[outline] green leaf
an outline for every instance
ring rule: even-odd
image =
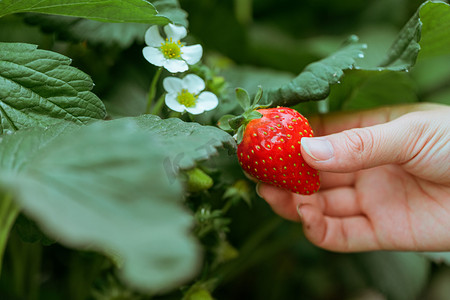
[[[421,95],[422,101],[430,101],[430,97],[434,97],[436,93],[439,94],[450,88],[449,81],[450,83],[450,68],[447,67],[450,65],[450,54],[436,57],[429,57],[422,60],[418,59],[417,63],[411,71],[411,76],[414,80]],[[447,101],[450,101],[449,97]]]
[[[84,127],[70,134],[57,137],[40,151],[29,164],[27,170],[15,176],[3,173],[2,181],[13,187],[26,213],[36,220],[43,230],[63,244],[80,249],[88,249],[100,251],[116,258],[119,263],[124,279],[132,285],[143,290],[157,290],[166,289],[192,276],[197,268],[199,253],[195,242],[187,233],[193,221],[189,213],[180,206],[181,186],[179,180],[170,181],[165,172],[163,162],[166,155],[162,144],[152,134],[143,132],[132,119],[119,121],[103,122]],[[30,132],[24,131],[13,135],[23,139]],[[28,148],[20,151],[33,151]]]
[[[221,117],[218,122],[218,126],[223,130],[227,131],[231,131],[232,129],[228,121],[237,116],[227,114]]]
[[[429,259],[437,263],[446,263],[444,264],[450,265],[450,252],[423,252],[419,254],[421,254],[428,258]]]
[[[261,99],[263,95],[263,90],[261,85],[258,86],[258,91],[256,93],[252,102],[252,106],[254,105],[256,106],[259,102]]]
[[[73,129],[79,127],[69,122],[63,122],[57,127],[51,127],[47,129],[37,128],[26,129],[19,133],[21,134],[6,135],[1,138],[0,143],[0,177],[11,178],[15,176],[18,172],[23,172],[27,167],[30,161],[35,154],[55,137],[65,131],[68,133]],[[10,230],[13,225],[20,210],[17,204],[13,200],[14,195],[12,194],[11,187],[0,179],[0,187],[2,191],[0,201],[0,274],[2,264],[3,252],[6,246]]]
[[[101,44],[107,46],[117,45],[123,48],[129,47],[133,42],[137,41],[143,44],[145,32],[149,28],[149,24],[135,23],[108,23],[79,18],[54,15],[34,14],[25,14],[25,20],[28,24],[39,26],[46,32],[56,33],[59,39],[68,40],[77,42],[84,41],[94,45]]]
[[[429,92],[446,85],[446,78],[447,68],[441,68],[447,63],[450,52],[450,32],[449,28],[450,16],[450,5],[440,2],[431,2],[427,1],[418,9],[416,13],[404,27],[389,51],[381,68],[371,68],[346,71],[341,85],[333,85],[329,99],[330,111],[357,109],[367,109],[379,106],[414,102],[418,101],[418,88],[430,90],[421,92],[428,96],[425,100],[430,101],[442,102],[439,95],[434,95],[435,99],[429,96]],[[407,70],[415,64],[419,52],[419,59],[426,59],[426,63],[419,64],[413,71],[418,82],[414,82],[408,74],[396,71]],[[442,99],[447,99],[447,95],[443,94]]]
[[[388,51],[386,56],[380,64],[380,67],[387,68],[391,70],[405,70],[409,69],[413,64],[414,66],[419,50],[420,50],[420,46],[418,42],[420,38],[421,23],[419,19],[419,12],[417,11],[414,16],[410,19],[400,32],[397,38]]]
[[[328,98],[329,107],[329,111],[368,109],[374,108],[385,105],[391,105],[403,103],[418,102],[416,83],[405,73],[386,70],[382,71],[368,70],[347,70],[341,83],[332,87],[331,92]]]
[[[425,1],[419,8],[413,17],[407,23],[401,31],[380,66],[392,70],[407,70],[415,64],[418,55],[422,58],[448,54],[450,53],[450,8],[449,4],[439,1]]]
[[[258,119],[262,117],[263,115],[259,112],[255,110],[251,111],[247,113],[244,113],[244,115],[246,119],[246,121],[249,121],[254,119]]]
[[[245,89],[240,88],[236,88],[235,93],[236,91],[236,98],[238,102],[243,109],[244,111],[248,109],[249,108],[251,103],[250,101],[250,97]]]
[[[165,17],[161,16],[157,16],[157,12],[154,6],[146,0],[129,0],[125,1],[119,0],[99,0],[95,1],[87,0],[29,0],[25,1],[7,0],[0,1],[0,17],[13,13],[30,12],[70,16],[86,18],[98,21],[109,22],[129,22],[159,24],[166,24],[170,21]]]
[[[173,23],[183,25],[184,27],[188,27],[188,20],[187,22],[188,13],[181,8],[178,0],[153,0],[152,3],[158,11],[158,16],[163,16],[167,18],[173,22]]]
[[[93,45],[100,44],[108,46],[117,45],[121,47],[126,48],[136,41],[143,44],[145,32],[153,23],[108,23],[73,17],[29,13],[24,15],[26,22],[35,25],[40,26],[44,31],[57,33],[59,38],[77,41],[86,41]],[[174,23],[187,27],[187,13],[179,7],[178,0],[161,0],[152,2],[158,11],[160,16],[165,16]],[[160,22],[155,23],[160,25]]]
[[[353,69],[359,69],[354,71],[348,70],[353,68],[356,57],[361,62],[363,44],[351,44],[334,54],[320,61],[307,66],[301,74],[287,84],[278,82],[279,87],[273,87],[273,82],[262,83],[266,91],[262,102],[267,103],[272,100],[274,106],[292,106],[300,102],[325,99],[330,92],[330,86],[336,95],[331,95],[334,103],[330,103],[333,111],[342,104],[345,109],[368,108],[386,104],[412,102],[417,100],[416,91],[407,76],[382,73],[387,70],[397,71],[402,70],[408,70],[415,62],[419,48],[431,50],[423,50],[423,58],[432,55],[441,55],[448,54],[450,47],[448,43],[449,36],[448,15],[449,5],[441,2],[427,2],[423,4],[413,18],[407,23],[385,58],[381,67],[360,69],[359,64]],[[239,80],[243,82],[242,86],[252,92],[255,86],[265,79],[258,74],[251,74],[240,69],[240,73],[232,72],[224,75],[230,80]],[[393,90],[393,95],[388,99],[389,89],[379,89],[376,84],[388,84]],[[422,27],[423,22],[422,39],[419,46],[420,31]],[[352,78],[346,78],[349,73]],[[345,76],[341,77],[346,69]],[[335,84],[341,81],[344,84]],[[379,101],[375,97],[380,96]],[[349,100],[344,98],[350,96]],[[422,54],[418,57],[422,59]]]
[[[426,101],[442,102],[440,95],[434,95],[437,99],[430,97],[429,93],[446,85],[446,78],[447,68],[441,68],[447,63],[450,52],[450,32],[448,24],[450,20],[450,5],[440,2],[435,3],[429,1],[421,5],[417,12],[404,27],[388,53],[382,67],[352,70],[346,71],[341,84],[332,86],[332,92],[329,97],[330,111],[374,108],[378,106],[418,102],[418,88],[422,89],[422,94],[426,95]],[[407,70],[415,64],[419,52],[419,59],[426,59],[425,63],[420,64],[412,70],[418,82],[414,82],[408,74],[396,71]],[[442,93],[442,99],[447,99],[446,95]]]
[[[9,132],[24,128],[36,126],[47,126],[63,119],[79,124],[83,124],[96,119],[103,119],[106,113],[104,105],[98,97],[90,91],[93,87],[93,83],[89,76],[77,69],[70,66],[71,59],[59,54],[50,51],[40,50],[34,45],[18,43],[0,43],[0,133]]]
[[[142,129],[160,137],[164,140],[164,152],[166,155],[166,162],[170,161],[172,170],[166,168],[166,173],[169,177],[173,170],[182,169],[186,170],[194,167],[196,161],[208,160],[211,156],[218,154],[217,148],[226,148],[231,152],[235,152],[236,144],[233,138],[227,133],[216,127],[210,126],[203,126],[197,123],[189,122],[184,122],[177,118],[171,118],[163,120],[154,115],[143,115],[132,119],[135,120]]]
[[[356,58],[363,56],[362,50],[366,47],[364,44],[353,43],[344,47],[328,57],[309,65],[295,78],[287,84],[275,89],[265,90],[267,91],[260,104],[265,104],[272,102],[272,106],[292,106],[299,103],[314,100],[321,100],[326,98],[330,92],[330,86],[339,82],[344,73],[343,70],[349,69],[353,68]]]
[[[242,142],[245,129],[245,126],[240,126],[237,131],[236,136],[236,140],[237,144],[240,144]]]
[[[418,59],[437,56],[446,55],[450,55],[450,4],[438,1],[434,2],[427,1],[420,9],[420,20],[422,23],[422,29],[420,42],[421,50]]]
[[[244,115],[240,115],[229,119],[228,122],[231,128],[234,130],[238,129],[242,125],[246,122],[246,119]]]
[[[0,143],[0,170],[5,170],[13,174],[24,172],[27,168],[30,162],[38,152],[55,138],[63,134],[69,134],[80,127],[70,122],[61,121],[55,126],[51,126],[47,128],[42,128],[38,127],[25,129],[18,133],[2,136]]]
[[[200,252],[189,231],[193,224],[192,215],[181,205],[183,190],[178,175],[179,170],[193,167],[196,161],[207,159],[218,152],[216,148],[225,144],[234,148],[234,142],[229,135],[217,128],[191,123],[185,123],[178,119],[162,120],[155,116],[143,116],[138,118],[125,118],[113,121],[103,121],[85,126],[67,125],[28,129],[3,137],[0,146],[1,167],[0,172],[0,185],[9,187],[17,198],[25,213],[35,220],[43,231],[64,245],[78,249],[96,250],[113,257],[118,264],[124,280],[132,286],[145,291],[159,291],[174,288],[195,274],[199,264]]]

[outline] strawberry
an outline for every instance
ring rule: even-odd
[[[261,118],[251,120],[247,125],[244,131],[242,142],[238,146],[237,152],[239,162],[243,170],[259,180],[299,194],[311,194],[317,191],[320,185],[318,171],[309,166],[304,160],[301,154],[301,145],[300,141],[302,137],[309,137],[313,136],[313,132],[306,118],[292,108],[278,107],[275,108],[256,110],[263,115]]]
[[[295,193],[307,195],[316,192],[320,188],[319,172],[308,165],[304,160],[301,154],[301,137],[313,137],[313,132],[306,118],[294,109],[283,107],[258,109],[257,103],[261,97],[262,91],[256,97],[251,104],[248,95],[243,89],[236,90],[238,99],[245,111],[243,115],[236,117],[228,115],[223,117],[219,123],[220,128],[228,127],[223,124],[227,120],[231,128],[239,128],[236,135],[238,142],[237,154],[239,162],[243,170],[257,179],[263,182],[277,186]]]

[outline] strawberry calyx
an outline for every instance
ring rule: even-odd
[[[235,115],[228,114],[221,117],[218,122],[218,127],[226,131],[231,131],[235,133],[234,136],[238,144],[242,141],[244,132],[247,125],[251,120],[258,119],[262,117],[261,113],[256,110],[269,107],[272,104],[263,105],[258,104],[262,97],[263,93],[261,86],[259,86],[258,91],[252,100],[246,90],[241,88],[236,88],[236,97],[238,102],[244,111],[243,113],[237,116]]]

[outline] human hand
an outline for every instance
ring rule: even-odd
[[[258,192],[271,206],[275,212],[287,219],[302,222],[305,235],[313,243],[328,250],[344,252],[379,250],[450,251],[450,106],[427,104],[416,104],[360,112],[330,115],[309,119],[318,137],[302,139],[302,155],[308,164],[321,171],[322,186],[320,191],[310,196],[297,195],[267,184],[258,184]]]

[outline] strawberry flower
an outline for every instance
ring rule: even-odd
[[[183,72],[188,70],[188,66],[197,63],[201,58],[203,51],[202,46],[198,44],[197,45],[187,46],[179,40],[183,39],[186,36],[187,32],[183,26],[169,24],[163,27],[166,35],[166,39],[162,38],[156,25],[153,26],[148,29],[145,35],[145,41],[148,46],[144,47],[143,52],[145,59],[156,66],[163,67],[172,73]]]
[[[203,91],[205,88],[205,82],[198,76],[193,74],[189,74],[182,79],[174,77],[166,77],[163,81],[163,86],[167,93],[165,100],[166,105],[171,109],[178,112],[182,112],[186,111],[195,115],[214,109],[218,104],[218,98],[214,93],[207,91]]]

